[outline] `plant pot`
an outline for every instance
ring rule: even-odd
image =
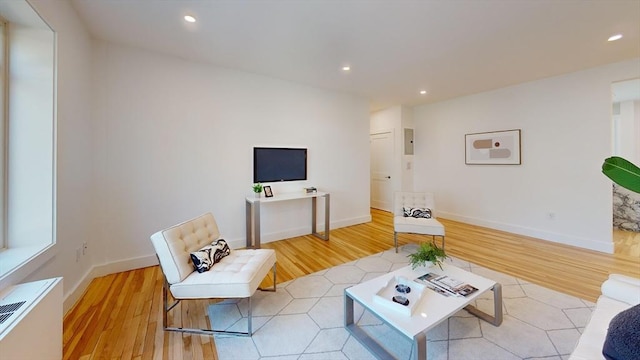
[[[435,265],[431,262],[427,262],[426,265],[422,265],[415,268],[414,270],[425,274],[431,272],[432,269]]]

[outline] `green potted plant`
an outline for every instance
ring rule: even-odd
[[[252,188],[256,196],[256,197],[260,197],[260,195],[263,190],[263,185],[260,183],[255,183],[257,184],[253,184]]]
[[[412,268],[415,269],[419,267],[424,266],[438,265],[442,269],[441,262],[448,257],[443,249],[438,247],[434,242],[426,242],[421,244],[416,252],[408,255]]]

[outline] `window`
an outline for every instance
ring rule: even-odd
[[[5,178],[6,160],[5,155],[6,143],[5,138],[8,114],[7,103],[8,75],[8,52],[7,50],[8,46],[6,26],[6,21],[0,17],[0,250],[7,248],[6,235],[6,208],[5,195],[6,191],[5,184]]]
[[[26,0],[0,1],[0,15],[3,19],[0,64],[0,116],[2,120],[0,133],[0,173],[0,231],[0,289],[7,285],[18,282],[35,270],[55,255],[55,34]]]

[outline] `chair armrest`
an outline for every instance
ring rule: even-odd
[[[632,305],[636,305],[640,303],[640,279],[635,278],[618,274],[613,274],[604,282],[601,287],[602,294],[606,296]]]

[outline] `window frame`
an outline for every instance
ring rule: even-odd
[[[0,165],[2,173],[1,195],[2,219],[0,246],[0,289],[18,283],[34,273],[57,255],[59,249],[56,238],[57,176],[57,33],[27,0],[0,2],[0,16],[4,21],[3,32],[4,68],[0,69],[4,78],[0,82],[4,90],[0,97],[1,106],[0,133]],[[50,106],[35,108],[29,104],[34,100]],[[33,132],[34,127],[46,132]],[[45,176],[36,176],[43,171],[47,172]],[[24,182],[25,178],[30,180],[35,176],[36,180]]]
[[[7,197],[6,177],[7,169],[7,143],[8,111],[8,104],[9,54],[9,38],[8,34],[9,30],[9,23],[4,17],[0,16],[0,104],[0,252],[8,248],[7,233],[7,205],[6,201]]]

